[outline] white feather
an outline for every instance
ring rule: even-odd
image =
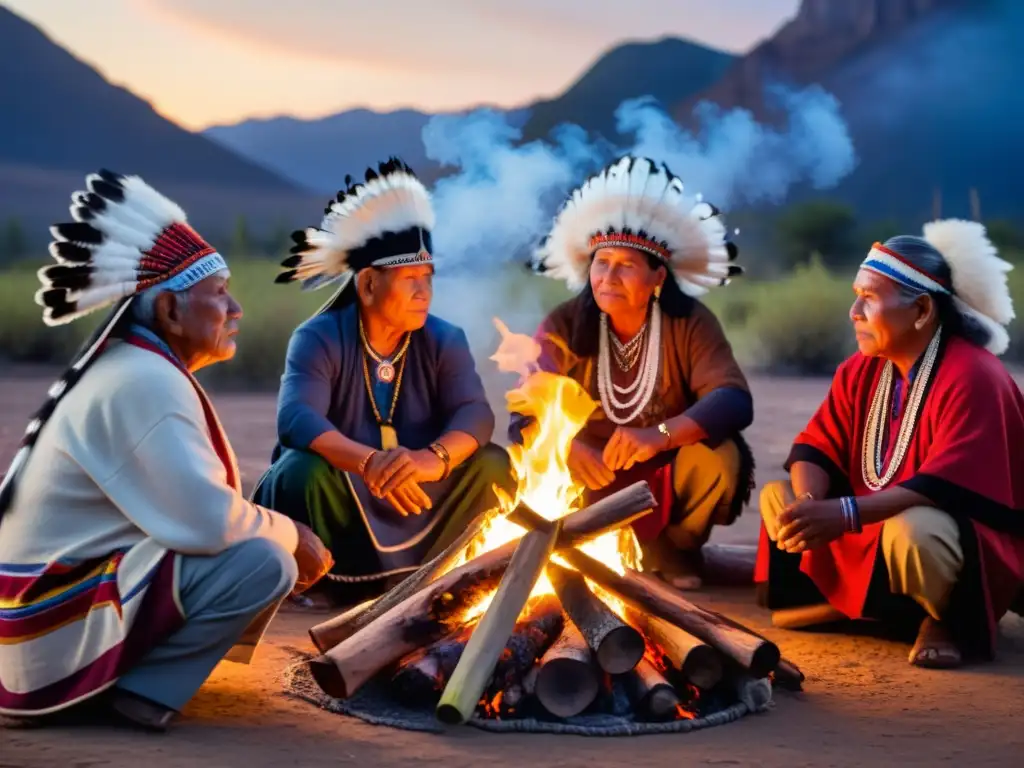
[[[989,319],[999,326],[1007,325],[1016,317],[1007,282],[1007,273],[1014,267],[998,256],[996,248],[989,239],[984,226],[976,222],[953,219],[930,222],[924,226],[923,238],[939,251],[950,268],[954,290],[959,299],[979,314]]]
[[[402,170],[398,170],[391,173],[379,175],[349,194],[341,202],[333,201],[323,218],[319,229],[309,228],[305,230],[307,243],[310,247],[295,267],[293,279],[302,281],[311,288],[318,288],[331,283],[349,271],[348,256],[351,251],[384,234],[417,227],[430,231],[435,227],[435,214],[429,192],[416,177]]]
[[[550,277],[565,280],[571,289],[577,290],[588,282],[592,252],[590,245],[593,234],[628,229],[635,234],[642,231],[655,244],[664,244],[671,254],[668,264],[682,290],[691,295],[703,295],[709,287],[720,286],[730,273],[725,224],[709,204],[688,199],[682,181],[671,175],[665,166],[643,158],[626,157],[619,160],[589,179],[569,197],[556,216],[551,230],[543,245],[535,252],[533,262]]]

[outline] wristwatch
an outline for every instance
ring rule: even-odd
[[[670,444],[671,440],[671,435],[667,426],[666,422],[662,422],[657,425],[657,429],[665,438],[666,448]]]

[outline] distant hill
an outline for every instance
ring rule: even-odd
[[[613,113],[623,101],[640,96],[652,96],[667,108],[705,90],[717,82],[736,59],[730,54],[677,38],[665,38],[655,42],[629,43],[616,47],[602,56],[574,83],[563,93],[554,99],[535,104],[523,129],[523,141],[543,138],[560,123],[573,123],[609,139],[617,138]]]
[[[424,127],[434,115],[410,109],[382,112],[358,108],[320,119],[305,120],[289,117],[249,120],[235,124],[208,128],[203,132],[205,136],[231,150],[262,164],[296,183],[324,194],[333,194],[341,185],[345,174],[359,175],[364,168],[392,155],[401,156],[420,176],[429,181],[438,175],[440,168],[427,158],[421,136]],[[505,113],[510,122],[521,125],[527,113],[522,109]]]
[[[378,158],[394,153],[401,154],[419,174],[430,181],[446,171],[425,157],[421,131],[433,115],[409,109],[383,113],[358,108],[314,121],[284,117],[213,127],[203,132],[206,136],[304,186],[332,194],[346,173],[354,174]],[[560,123],[571,122],[607,138],[615,137],[614,111],[624,99],[651,95],[667,107],[712,84],[734,60],[731,55],[679,39],[667,38],[653,42],[623,44],[600,56],[583,75],[558,97],[504,112],[510,124],[523,127],[523,142],[543,138]]]
[[[849,0],[843,3],[826,0],[805,0],[797,16],[773,37],[737,61],[715,86],[677,105],[675,115],[680,122],[689,120],[696,101],[707,99],[726,107],[744,106],[767,118],[763,87],[766,82],[819,83],[838,98],[861,162],[831,195],[855,205],[861,218],[893,218],[915,224],[932,215],[935,192],[941,196],[941,216],[971,216],[970,189],[977,188],[983,219],[1006,218],[1024,222],[1024,174],[1011,170],[1024,165],[1024,106],[1017,75],[1024,66],[1024,3],[1019,0]]]
[[[280,219],[291,220],[317,212],[318,202],[292,182],[202,136],[188,132],[155,112],[150,104],[124,89],[110,84],[101,74],[63,49],[32,24],[0,6],[0,219],[20,218],[27,232],[46,237],[46,223],[66,215],[71,192],[83,184],[84,175],[103,166],[123,173],[137,173],[182,204],[200,229],[230,232],[237,216],[245,214],[256,230]]]

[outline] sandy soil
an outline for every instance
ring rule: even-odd
[[[768,614],[754,606],[749,589],[706,590],[698,599],[769,635],[809,676],[804,694],[777,693],[774,710],[725,726],[687,735],[618,739],[486,734],[467,727],[439,737],[377,727],[328,713],[282,695],[278,675],[288,660],[287,647],[309,647],[305,631],[315,619],[295,613],[279,615],[253,667],[222,664],[186,709],[185,716],[168,736],[152,737],[118,729],[0,730],[0,768],[63,764],[75,766],[148,764],[152,768],[179,766],[304,766],[325,765],[398,766],[407,764],[457,766],[524,763],[565,767],[697,765],[795,766],[900,765],[1017,765],[1024,745],[1024,732],[1018,726],[1024,698],[1024,620],[1012,615],[1003,619],[998,662],[954,672],[915,670],[906,663],[907,645],[873,638],[787,632],[770,628]],[[791,440],[826,391],[827,381],[802,379],[755,379],[756,420],[748,435],[757,454],[759,483],[781,476],[780,466]],[[274,440],[274,399],[272,395],[222,395],[214,397],[236,450],[247,486],[261,474]],[[7,466],[26,419],[51,381],[45,372],[20,369],[0,379],[0,464]],[[757,529],[757,510],[748,510],[733,527],[716,531],[714,542],[754,543]]]

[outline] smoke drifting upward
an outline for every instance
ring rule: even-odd
[[[697,112],[699,130],[687,133],[648,97],[623,102],[615,113],[619,134],[633,138],[627,147],[591,140],[580,126],[566,125],[556,130],[548,141],[517,145],[522,132],[494,110],[481,110],[462,116],[436,116],[424,127],[423,138],[428,158],[459,170],[434,186],[437,223],[432,237],[439,268],[433,311],[465,329],[499,423],[494,438],[502,440],[506,422],[503,395],[510,383],[489,359],[500,341],[490,319],[499,315],[513,333],[531,333],[552,303],[550,280],[526,275],[522,266],[510,274],[509,269],[526,261],[530,250],[547,231],[560,202],[574,187],[615,157],[629,153],[664,161],[694,195],[699,193],[727,213],[745,204],[781,202],[798,182],[828,189],[852,171],[856,162],[853,146],[836,100],[818,87],[797,91],[774,88],[771,95],[785,116],[780,129],[760,125],[747,110],[723,111],[713,105],[701,105]]]
[[[545,233],[559,202],[572,188],[615,157],[629,152],[665,162],[693,194],[699,193],[726,212],[745,204],[780,203],[795,184],[809,183],[819,190],[833,186],[853,170],[856,162],[853,145],[835,98],[817,86],[799,91],[775,87],[768,94],[785,116],[781,129],[760,125],[747,110],[724,111],[709,103],[697,107],[698,130],[693,134],[683,129],[649,97],[626,101],[615,111],[619,134],[633,137],[629,146],[614,146],[605,141],[591,141],[580,126],[564,125],[553,134],[549,143],[533,142],[517,147],[522,132],[508,124],[500,112],[482,110],[461,116],[437,116],[424,127],[423,138],[428,158],[460,170],[435,184],[434,194],[437,217],[434,246],[446,269],[470,268],[475,272],[514,259],[518,260]]]

